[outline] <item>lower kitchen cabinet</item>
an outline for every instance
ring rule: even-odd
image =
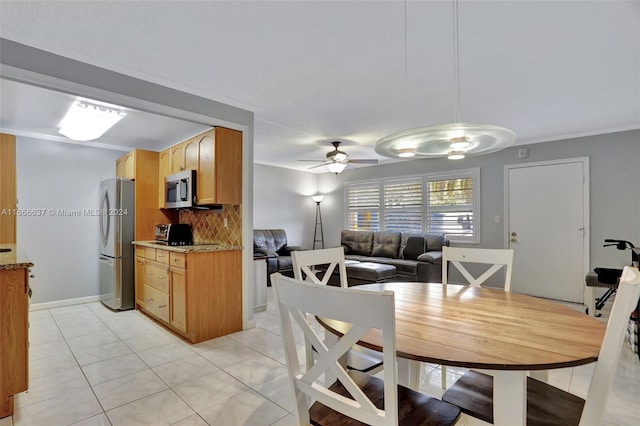
[[[186,270],[181,268],[174,267],[170,267],[171,287],[171,311],[170,322],[171,326],[183,332],[187,332],[187,325],[186,284]]]
[[[29,272],[27,268],[0,270],[0,419],[13,414],[13,403],[14,395],[27,390],[28,386],[28,313],[29,309],[28,294],[28,276]]]
[[[242,295],[241,250],[180,253],[160,248],[153,248],[136,246],[136,299],[138,308],[142,311],[191,342],[196,343],[242,330]]]

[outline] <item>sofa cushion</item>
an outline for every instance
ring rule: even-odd
[[[380,232],[374,232],[373,237],[373,247],[371,252],[371,256],[376,257],[381,257],[398,258],[399,254],[401,238],[401,232],[387,231],[382,231]]]
[[[373,244],[373,231],[358,231],[342,230],[341,235],[341,245],[345,246],[347,250],[345,254],[356,255],[370,256]]]
[[[431,251],[431,252],[424,253],[417,258],[418,261],[430,263],[435,264],[441,264],[442,262],[442,252],[435,251]]]
[[[253,232],[254,248],[265,248],[274,252],[277,252],[287,245],[287,237],[284,229],[266,229],[262,230],[258,229],[254,229]]]
[[[371,258],[363,259],[363,262],[376,263],[394,266],[399,274],[417,276],[418,262],[414,260],[394,259],[386,257],[369,257]]]
[[[442,251],[442,245],[448,245],[448,241],[444,234],[426,234],[426,251]]]
[[[402,258],[408,260],[417,260],[418,256],[426,251],[426,238],[419,236],[411,236],[407,238],[406,245],[403,250],[402,254]]]
[[[278,259],[278,270],[292,269],[292,258],[289,256],[279,256]]]
[[[359,262],[357,263],[347,264],[346,267],[348,279],[353,278],[372,282],[376,282],[391,278],[395,275],[396,271],[395,267],[391,265],[367,262]]]

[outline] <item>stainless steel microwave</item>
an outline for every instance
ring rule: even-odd
[[[196,194],[196,170],[188,170],[165,177],[165,200],[164,207],[168,209],[192,208],[197,205]]]

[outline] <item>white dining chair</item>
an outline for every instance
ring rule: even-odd
[[[291,253],[294,278],[301,280],[308,281],[320,285],[327,285],[337,267],[339,273],[340,285],[343,288],[348,288],[348,283],[344,253],[344,249],[340,247],[324,249],[299,251],[294,251]],[[372,374],[376,374],[382,370],[383,366],[383,361],[380,353],[367,348],[355,345],[347,354],[346,364],[349,369],[351,369]],[[306,358],[309,366],[313,363],[313,358]],[[313,352],[307,350],[307,357],[313,357]]]
[[[450,269],[449,264],[453,265],[462,275],[467,281],[468,285],[475,287],[479,287],[500,270],[504,267],[504,291],[510,291],[513,260],[513,249],[488,249],[466,248],[442,246],[442,281],[444,285],[448,283]],[[469,263],[491,265],[486,271],[476,277],[467,269]]]
[[[445,286],[449,280],[449,272],[454,269],[449,267],[450,264],[458,270],[470,286],[475,287],[480,287],[490,278],[503,268],[504,270],[504,291],[510,292],[514,250],[510,249],[488,249],[466,248],[442,246],[442,282]],[[476,277],[468,270],[469,264],[473,264],[492,265]],[[442,389],[446,389],[446,366],[441,366],[442,379],[441,377]]]
[[[614,377],[630,315],[637,305],[640,298],[640,273],[637,268],[625,267],[618,288],[587,395],[586,400],[531,377],[527,378],[527,425],[561,425],[598,426],[603,424],[602,420],[607,403],[608,394]],[[493,377],[473,370],[464,375],[444,393],[443,399],[460,407],[465,414],[484,422],[493,424]]]
[[[348,287],[344,250],[342,247],[313,250],[295,251],[291,252],[293,270],[295,279],[310,281],[319,285],[327,285],[335,269],[338,268],[341,287],[345,288]],[[320,265],[324,265],[322,269],[316,268]]]
[[[351,425],[360,422],[372,425],[414,425],[418,424],[453,425],[461,415],[458,408],[427,395],[398,385],[396,368],[384,368],[383,379],[360,372],[346,370],[338,360],[363,336],[373,329],[379,332],[385,365],[395,366],[396,348],[394,293],[389,291],[377,292],[318,285],[273,273],[272,279],[284,346],[289,379],[296,403],[296,414],[300,425]],[[350,329],[331,346],[327,346],[309,321],[311,315],[352,324]],[[303,372],[299,363],[298,350],[293,334],[292,322],[296,323],[317,350],[317,360],[311,368]],[[323,380],[329,376],[337,377],[336,382]]]

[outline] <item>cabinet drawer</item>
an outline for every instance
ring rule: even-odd
[[[183,268],[183,270],[186,266],[186,254],[182,253],[177,253],[171,252],[170,255],[170,264],[172,267]]]
[[[170,251],[158,249],[156,251],[155,257],[156,255],[155,260],[160,263],[169,264]]]
[[[156,289],[165,293],[168,293],[169,287],[169,276],[168,267],[164,265],[156,263],[147,262],[145,270],[145,285],[150,286]]]
[[[145,309],[154,315],[168,323],[169,321],[169,298],[167,293],[163,293],[152,287],[148,286],[144,286],[144,295]]]
[[[156,260],[156,249],[154,248],[139,246],[135,245],[135,254],[136,256],[151,260]]]

